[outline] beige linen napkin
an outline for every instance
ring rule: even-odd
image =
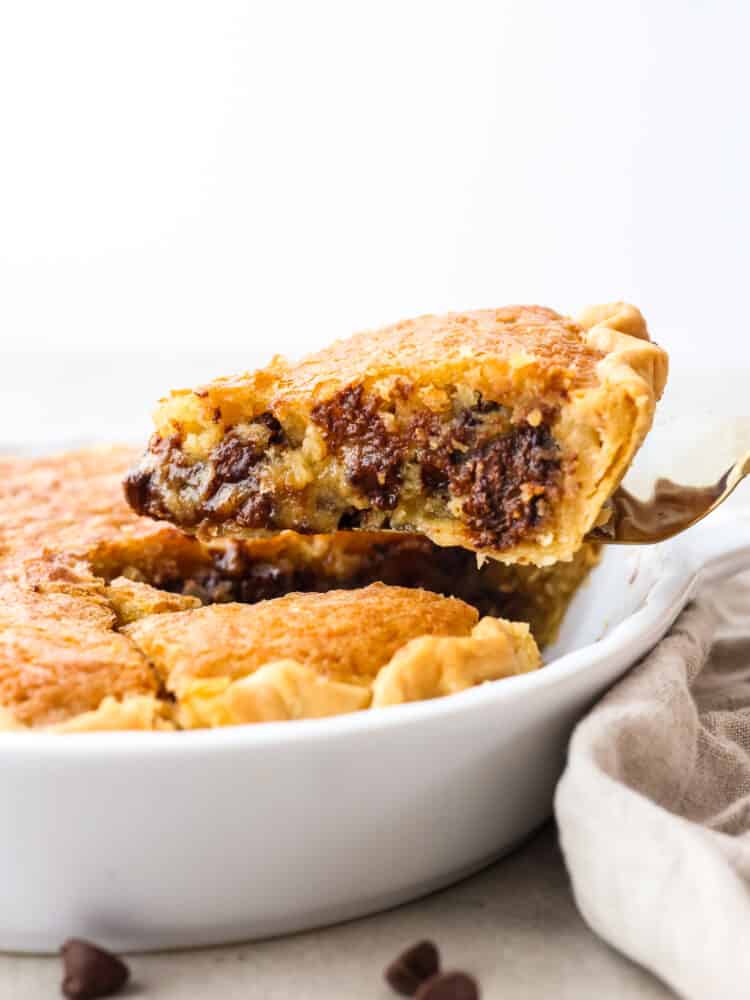
[[[612,945],[645,966],[688,999],[750,998],[750,575],[714,587],[684,612],[666,639],[594,708],[573,734],[567,768],[557,790],[555,806],[562,846],[578,906],[589,925]]]

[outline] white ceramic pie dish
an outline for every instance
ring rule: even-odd
[[[589,583],[579,592],[543,671],[489,684],[454,697],[327,719],[182,733],[0,734],[0,879],[0,950],[54,951],[68,935],[87,936],[120,951],[204,945],[276,935],[358,916],[397,904],[448,884],[506,852],[548,816],[572,726],[591,703],[663,635],[703,578],[723,576],[750,566],[750,521],[719,514],[672,543],[649,549],[610,547]]]

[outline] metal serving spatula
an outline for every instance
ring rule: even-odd
[[[713,485],[699,487],[679,485],[668,479],[660,478],[654,484],[652,496],[647,500],[640,500],[622,486],[616,490],[603,511],[606,521],[588,533],[587,539],[612,544],[651,544],[665,540],[684,531],[701,520],[723,503],[750,472],[750,451],[746,451]]]

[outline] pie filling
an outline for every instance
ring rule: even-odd
[[[539,407],[520,420],[507,407],[483,400],[477,392],[455,391],[440,412],[414,405],[412,388],[407,384],[391,400],[366,394],[361,385],[348,388],[315,406],[302,426],[284,425],[270,412],[227,430],[220,442],[204,458],[189,458],[180,435],[153,439],[144,461],[126,477],[126,494],[135,511],[209,533],[292,530],[323,534],[352,528],[418,530],[430,521],[460,521],[476,547],[502,550],[539,531],[561,492],[562,470],[561,450],[551,431],[556,412]]]
[[[279,597],[291,592],[325,592],[335,589],[358,589],[378,581],[395,586],[419,588],[443,595],[457,597],[476,608],[481,615],[500,616],[509,598],[489,582],[487,573],[477,568],[475,555],[459,548],[440,548],[423,538],[410,536],[376,543],[365,552],[345,556],[337,565],[326,565],[325,560],[305,564],[282,554],[273,560],[257,559],[243,549],[242,543],[229,543],[225,548],[211,552],[210,562],[185,576],[154,575],[147,582],[165,591],[198,597],[203,604],[231,602],[251,603]]]
[[[572,562],[546,567],[509,566],[489,560],[479,567],[474,554],[458,547],[439,547],[420,535],[383,535],[364,546],[349,532],[331,538],[311,540],[273,554],[260,556],[240,540],[202,548],[202,561],[192,559],[189,567],[180,567],[174,559],[166,559],[162,566],[151,564],[148,571],[121,563],[107,567],[106,578],[122,574],[168,592],[196,597],[204,604],[232,602],[251,603],[279,597],[291,592],[322,592],[363,588],[376,582],[403,587],[420,588],[444,596],[457,598],[476,608],[480,616],[493,616],[528,622],[539,645],[552,641],[571,596],[597,559],[596,546],[584,546]]]

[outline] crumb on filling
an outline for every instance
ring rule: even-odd
[[[417,530],[435,518],[461,521],[478,547],[505,550],[541,527],[561,490],[561,452],[550,428],[555,412],[536,410],[536,420],[514,420],[509,409],[474,393],[468,404],[463,393],[455,392],[447,409],[437,412],[414,404],[407,389],[388,401],[356,384],[313,406],[305,433],[287,429],[269,412],[227,430],[221,442],[202,460],[192,461],[182,452],[180,437],[153,438],[143,462],[126,477],[127,500],[140,513],[171,520],[188,529],[206,525],[253,531],[293,529],[301,532],[324,533],[355,528]]]

